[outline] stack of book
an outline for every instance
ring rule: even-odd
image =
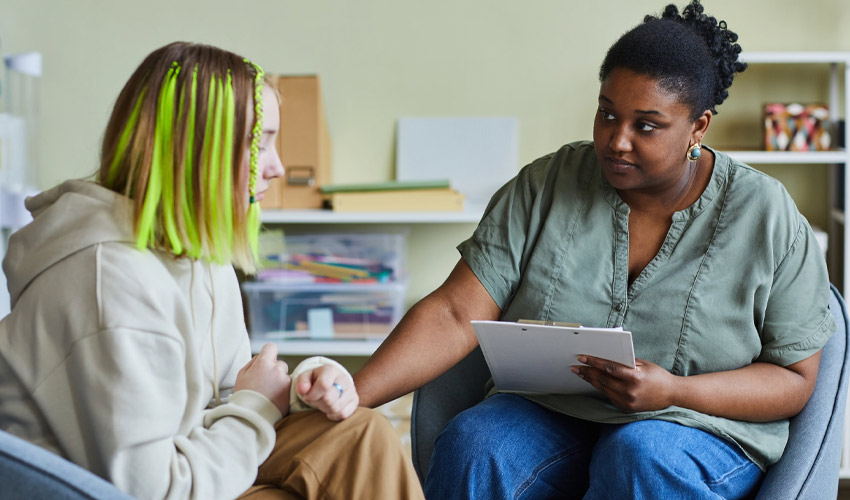
[[[338,212],[399,212],[422,211],[462,211],[464,206],[464,195],[451,188],[448,180],[434,180],[432,181],[394,181],[364,184],[326,185],[320,188],[324,198],[324,206]]]

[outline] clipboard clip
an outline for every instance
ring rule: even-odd
[[[578,323],[574,323],[553,321],[537,320],[523,319],[519,319],[516,323],[526,324],[530,324],[548,326],[554,326],[576,328],[580,328],[583,326]]]

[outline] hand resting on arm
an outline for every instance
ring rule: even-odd
[[[278,350],[275,344],[267,343],[238,373],[233,391],[250,390],[260,393],[272,402],[284,417],[291,412],[315,409],[321,411],[331,420],[338,421],[347,418],[353,414],[359,403],[359,398],[351,376],[341,365],[332,360],[320,357],[309,358],[301,362],[290,377],[286,362],[278,360]],[[293,378],[296,379],[296,387],[292,388]]]
[[[351,416],[358,407],[359,399],[352,377],[346,372],[331,364],[326,364],[296,375],[296,391],[301,400],[313,408],[323,412],[329,420],[338,421],[343,420]]]

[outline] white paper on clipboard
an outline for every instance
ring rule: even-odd
[[[497,390],[555,394],[600,394],[591,384],[581,379],[571,371],[571,366],[580,364],[576,357],[583,354],[606,359],[632,367],[636,366],[631,332],[616,328],[598,328],[557,326],[498,321],[471,321]]]

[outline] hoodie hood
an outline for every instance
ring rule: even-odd
[[[21,294],[34,279],[56,263],[81,250],[94,245],[107,242],[135,243],[133,232],[132,205],[130,199],[92,182],[72,179],[36,196],[27,198],[25,204],[34,220],[11,236],[2,266],[7,278],[7,284],[13,309]]]

